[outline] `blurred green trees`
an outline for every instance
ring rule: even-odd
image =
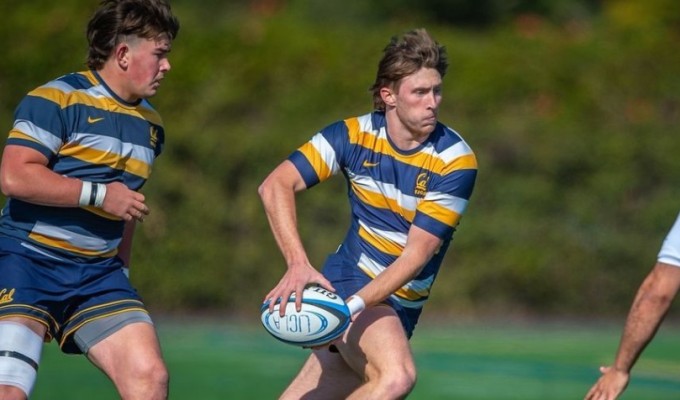
[[[680,208],[678,123],[680,116],[680,59],[677,55],[679,11],[675,1],[458,1],[402,1],[348,2],[261,0],[232,2],[174,0],[173,7],[183,24],[170,56],[173,68],[153,102],[164,117],[168,135],[166,147],[145,190],[153,213],[137,231],[132,277],[152,309],[165,311],[254,313],[262,296],[278,281],[285,267],[270,234],[256,191],[264,176],[292,151],[328,123],[371,110],[369,90],[382,49],[393,34],[425,25],[448,50],[451,64],[445,83],[441,120],[459,131],[476,151],[481,165],[477,187],[434,289],[429,308],[462,313],[601,315],[626,310],[641,279],[653,264],[659,246]],[[0,120],[9,131],[14,107],[27,91],[59,75],[85,67],[85,25],[96,4],[83,0],[0,2],[6,21],[0,28],[0,40],[5,55],[0,60]],[[348,224],[344,182],[340,178],[300,195],[300,227],[313,262],[320,265],[341,239]]]

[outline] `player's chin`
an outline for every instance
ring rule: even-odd
[[[145,97],[152,97],[156,95],[158,91],[160,85],[157,83],[155,83],[147,88],[145,95]]]
[[[435,129],[436,125],[436,120],[435,123],[431,123],[433,124],[427,123],[422,125],[420,130],[422,135],[428,135],[432,133]]]

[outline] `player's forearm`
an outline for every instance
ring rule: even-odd
[[[2,178],[2,191],[5,196],[31,203],[36,204],[59,207],[77,207],[79,202],[80,195],[83,182],[78,179],[66,177],[55,173],[42,165],[36,164],[28,164],[21,168],[17,168],[10,171],[4,171]]]
[[[372,305],[377,304],[386,299],[416,277],[434,254],[439,245],[439,240],[431,240],[429,238],[426,240],[413,242],[407,245],[402,254],[387,268],[367,285],[357,293],[364,301],[368,305]]]
[[[300,263],[307,263],[307,257],[301,239],[297,230],[297,216],[295,204],[295,192],[275,182],[271,182],[261,186],[259,192],[272,233],[279,248],[288,266]]]
[[[357,293],[364,301],[366,305],[374,305],[383,301],[401,288],[413,279],[418,273],[427,260],[413,264],[405,259],[397,261],[391,265]]]
[[[621,371],[630,372],[640,355],[655,335],[663,319],[671,304],[671,300],[668,296],[654,292],[651,282],[648,280],[643,283],[641,288],[637,294],[628,317],[615,362],[613,367]]]
[[[411,226],[405,247],[399,257],[370,283],[360,290],[357,294],[363,299],[367,306],[377,304],[390,296],[416,277],[440,247],[442,242],[439,238],[424,230],[416,226]]]

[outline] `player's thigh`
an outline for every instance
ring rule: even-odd
[[[415,366],[409,341],[399,318],[394,310],[387,306],[376,306],[364,310],[355,320],[341,341],[336,342],[336,346],[340,351],[348,365],[368,379],[385,374],[392,374],[398,371],[408,374],[415,375]]]
[[[42,338],[45,336],[47,330],[46,326],[39,322],[28,318],[22,317],[4,317],[0,319],[0,321],[14,322],[19,323],[29,328]]]
[[[40,323],[27,318],[17,317],[4,317],[0,321],[0,398],[15,399],[29,396],[33,388],[36,378],[42,352],[43,340],[46,331],[46,327]]]
[[[150,370],[159,369],[166,370],[162,358],[160,346],[154,325],[146,322],[136,322],[124,326],[109,336],[92,346],[87,353],[87,357],[115,381]]]

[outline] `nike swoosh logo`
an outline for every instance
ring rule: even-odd
[[[90,116],[88,116],[88,120],[87,118],[88,123],[92,124],[100,121],[104,119],[104,117],[96,118],[94,118]]]
[[[373,167],[378,165],[380,163],[378,162],[372,163],[366,160],[362,163],[363,167]]]

